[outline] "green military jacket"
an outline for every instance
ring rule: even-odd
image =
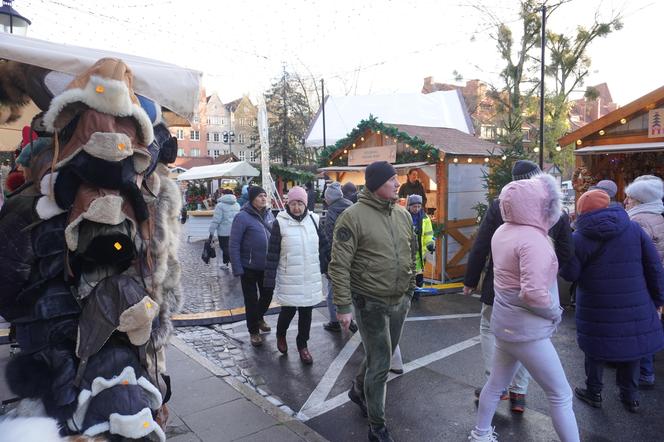
[[[384,200],[365,189],[359,194],[358,202],[347,209],[339,216],[335,225],[331,258],[328,273],[333,285],[334,301],[339,313],[349,313],[351,309],[351,292],[370,297],[380,299],[391,305],[398,303],[404,295],[411,295],[415,287],[417,238],[413,229],[411,216],[405,209],[393,202]]]

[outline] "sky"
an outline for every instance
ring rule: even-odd
[[[216,92],[225,103],[246,94],[254,98],[267,89],[285,69],[316,80],[325,79],[326,95],[354,95],[420,92],[424,77],[433,76],[437,82],[454,82],[454,71],[459,72],[465,80],[477,78],[495,84],[502,65],[491,36],[494,28],[488,13],[509,24],[518,25],[518,0],[237,0],[232,2],[225,0],[14,0],[13,7],[33,22],[27,36],[56,42],[105,49],[157,59],[202,71],[207,94]],[[588,50],[593,64],[585,86],[607,82],[615,102],[624,105],[663,85],[664,58],[658,54],[657,30],[664,16],[664,2],[655,0],[571,0],[556,10],[547,23],[547,29],[571,34],[578,25],[591,25],[597,12],[600,19],[607,19],[619,11],[623,16],[623,29],[593,43]]]

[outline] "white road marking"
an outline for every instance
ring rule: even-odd
[[[466,318],[479,317],[482,315],[479,313],[469,313],[467,314],[459,314],[445,315],[431,316],[409,317],[406,318],[406,322],[417,321],[442,320],[447,319],[455,319]]]
[[[404,365],[404,374],[422,367],[476,345],[480,343],[480,336],[478,335],[458,343],[412,361]],[[344,404],[349,401],[347,390],[342,393],[332,398],[317,405],[313,405],[306,410],[306,414],[303,413],[304,409],[299,412],[297,418],[303,421],[307,421],[334,409]],[[388,382],[393,379],[401,375],[396,375],[391,372],[388,378]]]

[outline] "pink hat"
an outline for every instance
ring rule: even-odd
[[[307,193],[303,188],[299,186],[295,186],[289,190],[288,195],[288,202],[295,201],[299,201],[306,205],[307,205],[308,201]]]

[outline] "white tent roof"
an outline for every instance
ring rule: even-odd
[[[197,112],[202,73],[167,63],[137,56],[96,49],[61,44],[0,32],[0,58],[11,60],[73,75],[82,73],[100,59],[106,57],[121,58],[131,69],[134,76],[133,84],[135,92],[154,101],[189,120]]]
[[[468,134],[474,134],[474,129],[463,98],[457,90],[451,91],[441,91],[428,94],[415,93],[409,94],[376,95],[360,96],[328,96],[325,101],[326,145],[333,145],[349,133],[363,120],[368,119],[371,114],[383,123],[402,124],[430,127],[440,127],[457,129]],[[310,129],[306,137],[306,147],[318,147],[323,145],[323,127],[322,114],[320,110],[310,125]]]
[[[177,177],[177,181],[188,181],[201,179],[229,177],[254,177],[260,174],[258,170],[245,161],[236,162],[208,165],[210,166],[200,166],[191,168]]]

